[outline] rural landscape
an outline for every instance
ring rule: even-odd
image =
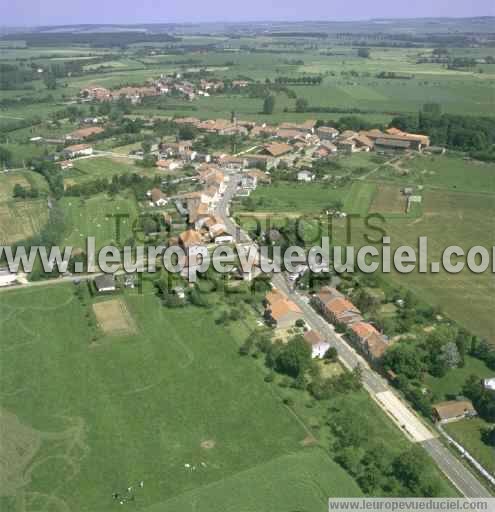
[[[396,497],[488,498],[495,496],[495,221],[495,16],[376,19],[361,21],[219,22],[122,24],[102,22],[28,27],[22,23],[0,25],[0,247],[72,247],[68,269],[47,271],[37,259],[31,272],[10,270],[6,253],[0,253],[0,508],[1,512],[195,511],[312,512],[327,510],[329,498]],[[420,237],[428,237],[428,272],[387,270],[370,273],[342,269],[332,259],[315,272],[303,263],[291,271],[266,273],[259,255],[249,272],[238,261],[227,274],[199,270],[196,282],[188,280],[189,267],[175,274],[158,257],[154,272],[89,270],[87,237],[93,237],[96,248],[178,247],[186,256],[197,255],[200,246],[246,250],[267,246],[271,263],[278,251],[294,245],[307,254],[327,236],[331,245],[375,246],[378,256],[402,246],[418,247]],[[445,247],[486,247],[492,258],[489,269],[451,273],[438,262]]]

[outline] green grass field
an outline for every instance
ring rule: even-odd
[[[312,512],[323,509],[328,495],[359,496],[359,488],[320,448],[303,446],[306,430],[270,390],[257,366],[249,359],[239,358],[238,349],[244,337],[243,329],[218,327],[212,309],[163,309],[147,284],[142,295],[135,291],[110,298],[124,301],[126,315],[135,327],[137,335],[101,335],[95,328],[88,297],[83,305],[74,295],[73,285],[57,285],[42,289],[14,291],[0,297],[0,323],[13,334],[2,339],[2,387],[3,435],[13,443],[3,445],[1,482],[6,482],[0,500],[2,511],[19,510],[18,503],[35,504],[52,510],[107,511],[121,508],[111,495],[144,481],[144,489],[136,488],[133,509],[185,511],[200,505],[202,510],[286,510],[295,506]],[[109,300],[100,296],[98,303]]]
[[[450,435],[470,452],[472,456],[476,458],[485,468],[493,474],[495,474],[495,448],[489,446],[484,443],[481,438],[481,434],[484,429],[488,429],[494,426],[478,418],[473,418],[445,425],[445,431]]]
[[[96,157],[94,158],[80,159],[74,162],[74,168],[64,171],[64,184],[70,185],[101,178],[111,179],[113,175],[142,171],[142,168],[136,167],[131,159],[123,158]]]
[[[100,248],[112,242],[117,242],[117,233],[116,220],[111,216],[127,214],[128,218],[122,218],[121,223],[120,243],[124,244],[130,236],[137,216],[137,204],[133,197],[110,198],[104,195],[98,195],[87,199],[72,197],[65,197],[61,202],[66,218],[67,228],[64,244],[74,247],[84,248],[86,244],[86,238],[90,236],[95,237],[96,248]]]
[[[323,185],[316,183],[293,183],[279,182],[272,185],[258,187],[254,193],[250,196],[256,204],[256,211],[277,212],[301,212],[299,213],[311,212],[315,213],[328,209],[333,201],[340,200],[344,201],[348,195],[349,187],[335,188],[331,185]]]

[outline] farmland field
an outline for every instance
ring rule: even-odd
[[[75,298],[73,285],[61,285],[39,290],[23,290],[0,297],[0,324],[10,327],[12,335],[2,341],[2,405],[9,435],[25,454],[22,461],[12,454],[2,468],[1,481],[9,481],[0,498],[2,510],[15,510],[18,500],[82,511],[114,510],[120,506],[111,497],[144,480],[144,488],[134,491],[138,509],[164,510],[185,510],[198,500],[205,503],[206,510],[257,509],[269,503],[281,512],[296,504],[307,510],[320,510],[328,495],[355,496],[361,494],[355,483],[319,447],[305,447],[301,444],[307,434],[302,426],[268,390],[257,367],[248,359],[240,359],[238,353],[243,329],[228,330],[215,324],[211,309],[163,309],[147,284],[143,294],[132,292],[121,296],[138,331],[138,336],[115,335],[107,336],[91,327],[90,305]],[[27,373],[31,374],[29,381],[19,378]]]
[[[99,195],[86,199],[71,197],[63,198],[62,205],[66,218],[67,229],[64,244],[77,248],[84,248],[87,237],[91,236],[95,237],[96,248],[100,248],[112,242],[117,242],[117,227],[116,220],[112,216],[119,215],[123,216],[120,222],[120,243],[124,244],[131,234],[134,222],[137,217],[137,206],[135,200],[129,197],[110,198],[104,195]]]
[[[64,183],[67,185],[72,185],[96,179],[111,179],[113,175],[140,171],[140,169],[133,164],[132,160],[125,158],[96,157],[94,158],[80,159],[75,161],[72,169],[64,171]]]
[[[48,210],[46,198],[41,200],[10,201],[0,203],[0,244],[4,245],[8,245],[28,239],[33,235],[39,233],[48,220]]]

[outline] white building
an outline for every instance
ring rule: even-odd
[[[302,170],[297,173],[297,179],[298,181],[309,182],[313,181],[315,179],[315,175],[311,172],[307,170]]]
[[[319,333],[313,330],[305,332],[304,337],[305,341],[311,346],[312,352],[312,358],[322,358],[330,347],[329,343],[323,339]]]

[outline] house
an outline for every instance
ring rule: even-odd
[[[389,345],[389,344],[383,335],[372,325],[367,322],[361,321],[355,323],[350,326],[350,331],[349,336],[363,354],[371,361],[378,361],[384,354]]]
[[[81,141],[93,135],[99,134],[104,132],[104,129],[101,127],[95,126],[97,127],[92,127],[82,128],[66,135],[65,138],[68,141]]]
[[[109,101],[113,98],[111,93],[108,89],[101,87],[97,86],[93,86],[80,90],[80,96],[91,101],[95,100],[96,101]]]
[[[292,152],[293,148],[291,145],[284,143],[273,143],[264,145],[263,154],[265,154],[277,158]]]
[[[202,238],[200,234],[193,229],[189,229],[179,234],[179,246],[181,246],[187,254],[192,254],[197,253],[197,248],[202,246]]]
[[[466,418],[475,417],[477,413],[471,401],[469,400],[455,400],[451,401],[447,401],[438,403],[433,406],[433,412],[435,420],[443,423],[447,423],[457,421]]]
[[[217,233],[213,235],[213,241],[216,245],[229,244],[233,243],[234,242],[234,238],[232,235],[225,231],[220,231],[222,232],[215,232]]]
[[[331,300],[339,297],[343,297],[343,294],[336,289],[328,286],[324,286],[326,287],[322,287],[318,293],[312,297],[312,303],[319,311],[323,313],[325,305]]]
[[[483,382],[483,386],[485,390],[494,391],[495,391],[495,377],[491,377],[493,378],[484,379]]]
[[[148,192],[148,194],[153,205],[158,207],[165,206],[168,202],[166,195],[158,188],[155,188]]]
[[[296,321],[303,318],[303,314],[300,308],[294,302],[290,301],[284,293],[274,288],[265,296],[265,318],[274,323],[278,329],[287,329],[293,326]]]
[[[411,149],[411,142],[407,140],[403,140],[399,139],[382,137],[375,140],[375,147],[376,151],[382,152],[397,151],[405,151]]]
[[[116,290],[115,279],[114,274],[102,274],[94,278],[94,282],[96,289],[99,293],[112,292]]]
[[[315,175],[311,172],[307,170],[302,170],[297,173],[297,179],[298,181],[309,182],[313,181],[315,179]]]
[[[180,300],[184,300],[185,298],[185,291],[183,287],[179,286],[176,286],[172,288],[172,293],[176,295]]]
[[[322,141],[318,147],[316,151],[316,155],[314,156],[319,156],[320,158],[324,158],[328,156],[333,155],[337,153],[338,149],[336,145],[330,142],[326,141]]]
[[[286,128],[279,128],[276,132],[276,137],[289,140],[296,141],[306,141],[310,136],[309,134],[299,130]]]
[[[160,159],[161,160],[157,160],[156,165],[160,170],[168,171],[172,171],[177,169],[181,167],[181,163],[178,161],[174,160]]]
[[[240,157],[225,156],[219,159],[219,165],[223,170],[227,171],[231,171],[235,172],[241,170],[248,165],[245,159]]]
[[[252,191],[256,189],[258,180],[256,174],[249,173],[245,173],[241,176],[241,180],[240,184],[241,188],[246,189],[244,190]]]
[[[322,358],[330,347],[330,345],[317,331],[312,330],[305,332],[304,337],[305,341],[309,344],[312,350],[312,358]]]
[[[247,171],[247,174],[252,177],[256,178],[256,183],[259,184],[259,183],[266,184],[271,184],[271,178],[270,174],[261,170],[257,169],[251,169]]]
[[[85,144],[78,144],[74,145],[71,145],[63,149],[63,153],[66,158],[74,158],[78,156],[89,156],[93,154],[93,149],[91,145]]]
[[[254,167],[264,169],[265,171],[269,171],[274,168],[276,168],[279,162],[278,159],[268,155],[254,155],[248,154],[244,156],[245,160],[248,167]]]
[[[368,152],[373,150],[374,148],[374,144],[373,140],[368,137],[364,132],[361,132],[352,139],[355,143],[357,148],[362,151]]]
[[[350,326],[352,324],[363,320],[359,310],[336,289],[329,287],[324,287],[312,299],[313,304],[328,321],[336,325]]]
[[[384,133],[377,129],[372,130],[365,132],[361,132],[373,141],[377,151],[387,152],[388,151],[398,151],[413,150],[420,151],[430,146],[430,140],[428,136],[419,134],[413,134],[406,132],[404,132],[396,128],[390,128]]]
[[[320,140],[332,141],[336,139],[339,134],[339,131],[332,127],[322,126],[316,129],[316,133]]]
[[[65,161],[61,161],[58,163],[61,169],[62,170],[66,170],[72,168],[73,168],[73,162],[72,162],[69,160],[63,160]]]
[[[339,151],[341,151],[345,153],[350,154],[356,151],[356,144],[353,139],[347,139],[345,140],[337,141],[336,145]]]

